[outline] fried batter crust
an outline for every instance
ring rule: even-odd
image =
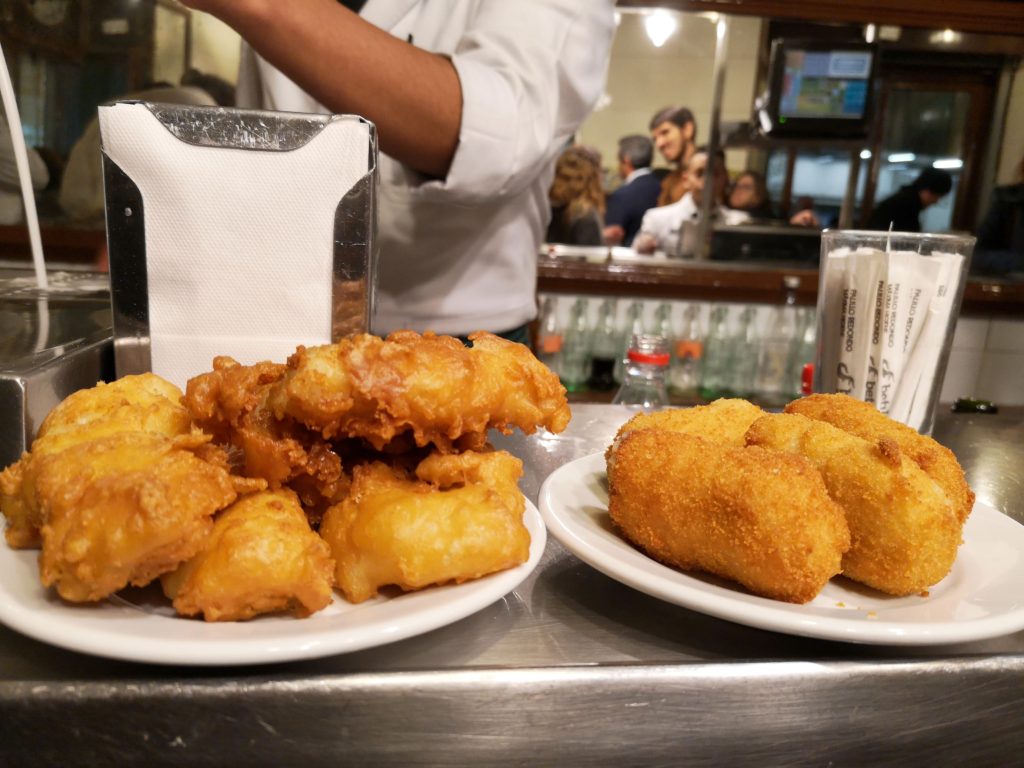
[[[172,600],[177,613],[188,616],[202,614],[206,621],[246,620],[263,613],[289,612],[301,619],[326,607],[332,598],[334,564],[325,542],[311,530],[296,494],[286,489],[258,493],[243,497],[219,514],[200,552],[173,572],[160,577],[164,593]]]
[[[210,439],[206,436],[191,435],[172,438],[146,433],[122,433],[72,447],[60,453],[43,457],[38,472],[37,489],[44,520],[41,530],[40,576],[44,586],[55,586],[62,598],[75,602],[97,601],[128,585],[142,586],[196,554],[212,526],[212,515],[236,499],[235,483],[222,467],[204,461],[192,453]]]
[[[350,496],[327,511],[320,530],[336,561],[336,581],[349,602],[359,603],[373,596],[385,585],[395,585],[406,591],[449,582],[459,583],[524,563],[529,555],[530,536],[522,520],[525,504],[517,482],[522,473],[522,462],[503,451],[427,457],[417,468],[415,480],[399,469],[378,461],[355,468]]]

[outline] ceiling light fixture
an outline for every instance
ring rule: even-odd
[[[656,48],[660,48],[674,33],[678,25],[674,14],[664,9],[658,9],[645,16],[644,23],[645,31],[651,42]]]

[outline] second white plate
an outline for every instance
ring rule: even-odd
[[[679,572],[644,555],[616,532],[607,513],[605,458],[600,452],[566,464],[550,475],[540,490],[540,510],[551,534],[570,551],[605,575],[656,598],[719,618],[754,627],[796,635],[859,643],[905,645],[927,645],[963,642],[1010,634],[1024,628],[1024,527],[991,507],[977,503],[964,529],[962,545],[951,573],[925,596],[891,597],[841,578],[833,579],[812,602],[799,606],[756,596],[725,580],[702,574]]]

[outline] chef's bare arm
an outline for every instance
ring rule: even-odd
[[[457,145],[462,109],[462,96],[458,75],[449,59],[414,47],[369,23],[333,0],[182,0],[187,7],[210,13],[231,26],[262,56],[331,111],[363,115],[376,124],[382,150],[399,161],[427,175],[442,179],[447,174]]]

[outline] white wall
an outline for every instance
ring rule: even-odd
[[[997,183],[1002,185],[1014,183],[1020,180],[1016,176],[1021,160],[1024,159],[1024,61],[1017,67],[1011,87],[1003,141],[1000,152],[997,176]]]
[[[205,73],[215,75],[233,84],[237,82],[240,40],[238,34],[223,22],[208,14],[192,11],[191,18],[192,41],[191,66]]]

